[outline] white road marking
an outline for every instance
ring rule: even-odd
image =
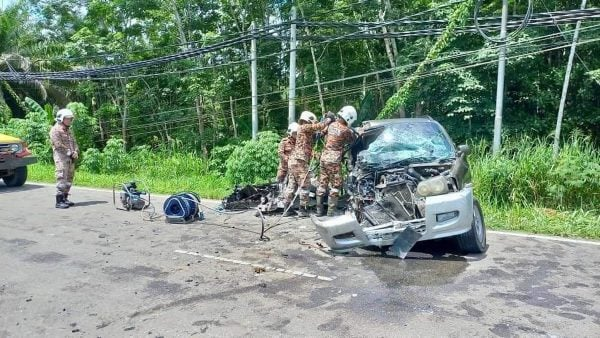
[[[288,274],[292,276],[297,276],[326,281],[332,281],[337,277],[331,277],[321,276],[313,274],[307,272],[295,271],[287,269],[268,266],[242,261],[234,259],[230,259],[211,255],[203,254],[196,252],[181,250],[176,250],[173,252],[177,253],[203,257],[208,259],[246,266],[250,266],[268,271],[280,272]]]
[[[554,241],[574,243],[600,246],[600,241],[592,241],[566,238],[550,236],[539,235],[522,233],[515,232],[511,232],[497,231],[487,230],[487,233],[504,235],[531,238]]]

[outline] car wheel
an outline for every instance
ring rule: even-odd
[[[9,176],[3,177],[3,180],[5,184],[9,187],[17,187],[22,186],[25,182],[27,178],[27,166],[22,166],[24,167],[20,167],[16,168],[14,174]]]
[[[483,253],[487,250],[486,235],[486,230],[482,211],[478,200],[473,200],[473,220],[469,231],[456,237],[460,250],[469,253]]]

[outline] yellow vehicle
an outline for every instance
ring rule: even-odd
[[[2,134],[0,134],[0,176],[8,187],[15,187],[22,186],[25,182],[27,178],[27,165],[33,164],[37,162],[37,158],[31,155],[26,143],[22,140],[18,138]]]

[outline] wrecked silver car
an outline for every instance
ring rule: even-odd
[[[436,121],[426,118],[399,119],[368,121],[363,124],[363,132],[358,141],[352,148],[353,160],[346,187],[349,198],[348,210],[342,216],[323,218],[311,217],[320,236],[332,250],[346,250],[358,247],[377,247],[387,249],[403,259],[417,241],[455,237],[461,251],[472,253],[486,252],[486,232],[481,208],[474,196],[467,165],[468,146],[461,146],[456,148],[444,128]]]

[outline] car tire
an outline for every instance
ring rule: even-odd
[[[27,166],[22,166],[24,167],[20,167],[16,168],[14,174],[9,176],[3,177],[3,180],[5,184],[9,187],[17,187],[21,186],[26,182],[27,176]]]
[[[474,199],[473,202],[473,220],[469,231],[456,237],[459,249],[464,252],[469,253],[483,253],[487,251],[486,232],[485,224],[482,211],[479,202]]]

